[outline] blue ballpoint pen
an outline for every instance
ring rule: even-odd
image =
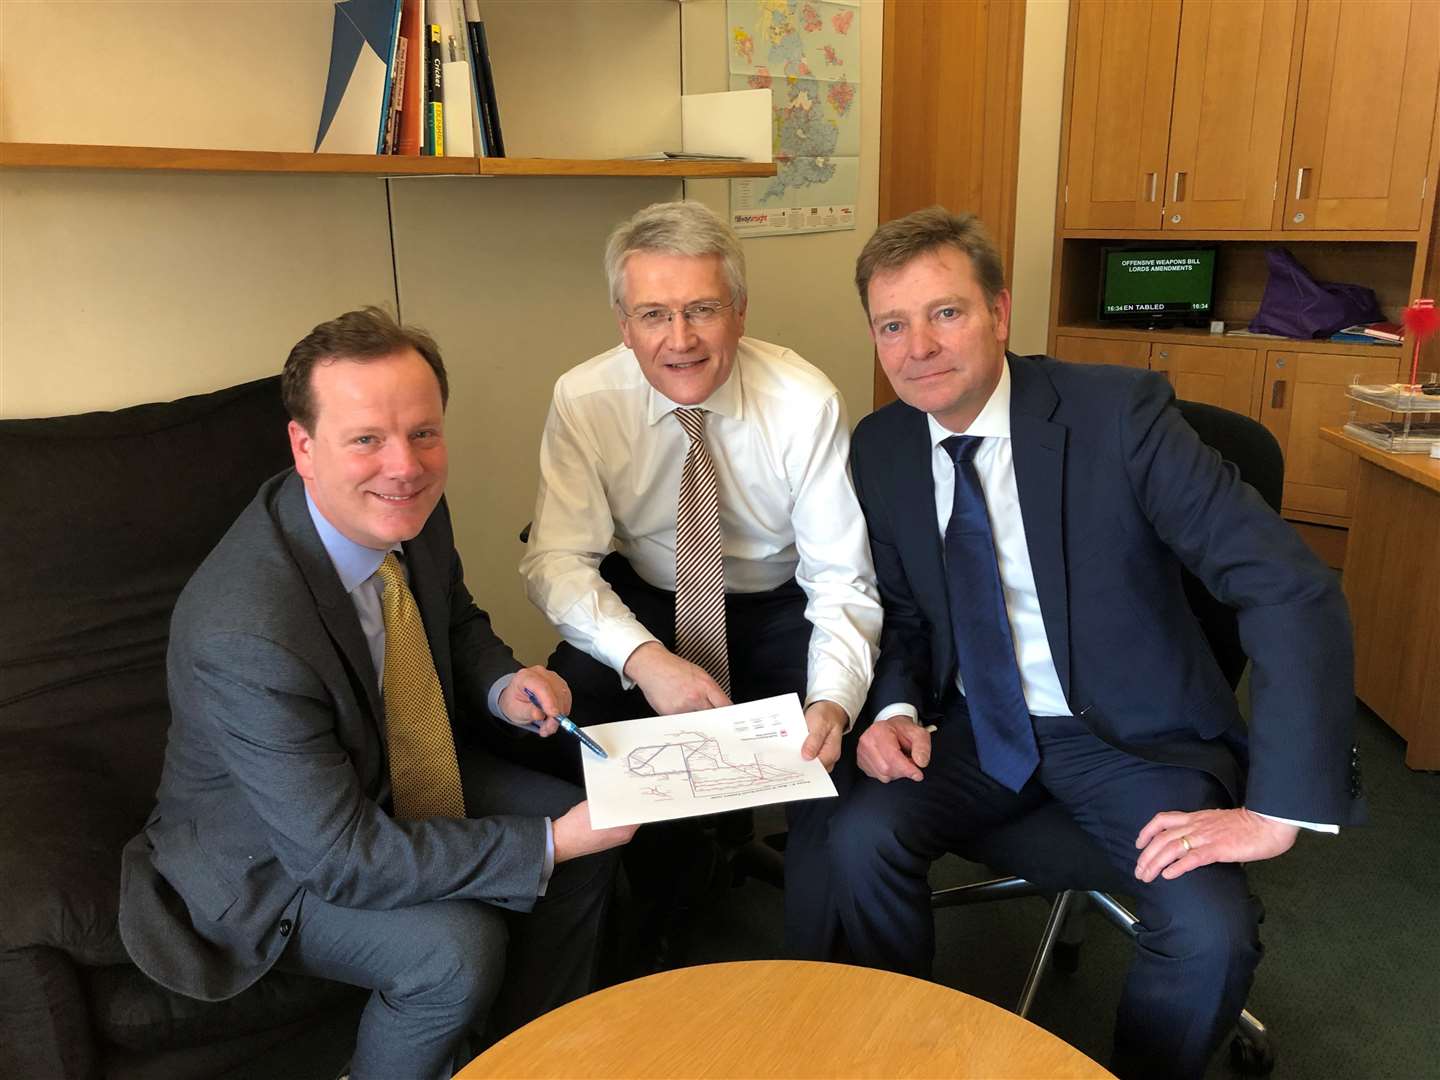
[[[562,729],[578,738],[582,744],[602,758],[608,758],[608,754],[597,742],[571,721],[568,716],[561,714],[556,714],[554,718]],[[532,690],[527,688],[523,691],[531,703],[544,712],[544,708]],[[528,727],[533,730],[539,731],[539,725],[532,723]]]

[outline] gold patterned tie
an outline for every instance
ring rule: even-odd
[[[431,817],[464,818],[464,800],[455,747],[444,698],[417,606],[395,552],[388,553],[377,572],[384,586],[381,600],[386,634],[384,659],[383,692],[395,818],[413,820]]]
[[[705,443],[705,414],[703,409],[679,408],[674,413],[691,441],[683,464],[676,519],[676,654],[706,670],[728,695],[730,690],[723,567],[723,547],[719,516],[717,480],[713,461]]]

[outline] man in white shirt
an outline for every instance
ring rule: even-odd
[[[854,961],[925,977],[935,947],[926,873],[933,858],[993,836],[1041,805],[1054,804],[1095,842],[1091,881],[1135,896],[1142,927],[1118,1016],[1113,1069],[1121,1076],[1197,1076],[1240,1012],[1259,956],[1258,913],[1240,864],[1282,854],[1302,827],[1328,831],[1362,816],[1350,747],[1354,713],[1350,629],[1336,577],[1184,421],[1163,378],[1144,371],[1007,354],[1010,302],[999,257],[976,218],[935,207],[882,225],[859,256],[856,279],[881,365],[900,398],[857,426],[851,466],[868,525],[886,617],[871,703],[876,717],[857,741],[858,776],[830,821],[828,848],[843,934]],[[1184,596],[1182,567],[1236,610],[1241,637],[1254,666],[1249,731]],[[1056,865],[1026,866],[1038,851],[1012,843],[1000,854],[1010,867],[1035,878]]]
[[[747,302],[743,254],[733,230],[700,203],[675,202],[650,206],[616,228],[607,245],[605,269],[623,343],[577,366],[558,380],[541,447],[541,479],[527,552],[520,567],[531,598],[565,638],[550,663],[572,688],[576,723],[680,713],[791,692],[802,695],[808,732],[803,753],[831,767],[868,691],[881,620],[865,529],[847,468],[848,428],[841,396],[826,375],[789,350],[743,336]],[[803,829],[809,806],[791,803],[791,830]],[[813,886],[815,878],[787,865],[787,882]],[[796,935],[821,929],[791,927]]]

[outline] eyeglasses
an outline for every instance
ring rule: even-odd
[[[622,305],[618,305],[622,314],[634,323],[635,327],[643,333],[655,333],[667,331],[676,316],[682,316],[686,325],[699,329],[716,323],[724,310],[734,307],[734,300],[724,304],[714,301],[702,301],[689,304],[678,310],[661,306],[643,307],[633,312],[625,311]]]

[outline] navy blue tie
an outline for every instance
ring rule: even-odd
[[[955,464],[954,502],[945,537],[946,566],[952,627],[979,763],[985,773],[1012,791],[1019,791],[1038,766],[1039,756],[1019,674],[991,528],[981,484],[973,460],[982,440],[977,436],[952,436],[941,443]]]

